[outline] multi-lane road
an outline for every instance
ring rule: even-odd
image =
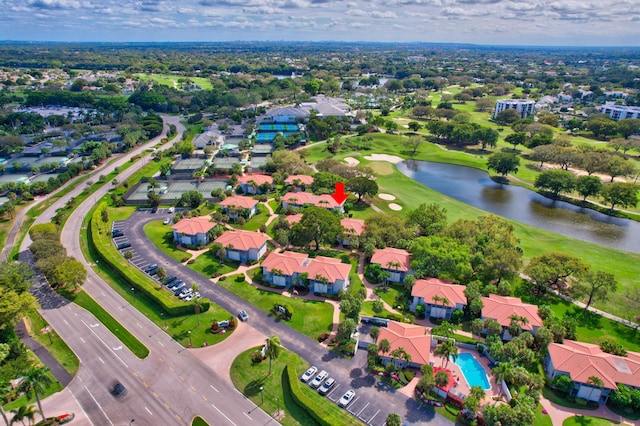
[[[123,425],[135,420],[135,425],[188,425],[193,416],[200,415],[213,425],[244,425],[277,423],[268,414],[263,412],[231,386],[215,368],[206,365],[149,320],[93,273],[79,249],[79,237],[83,219],[91,208],[109,189],[106,184],[73,212],[62,231],[61,240],[70,255],[85,263],[90,274],[83,288],[149,349],[150,355],[144,359],[138,359],[88,312],[50,292],[46,285],[35,290],[42,303],[42,314],[81,359],[80,371],[67,388],[84,412],[85,424],[102,425]],[[128,235],[136,250],[145,250],[172,274],[188,277],[189,282],[199,282],[203,295],[233,313],[242,308],[249,312],[251,325],[243,324],[235,333],[242,332],[242,327],[253,327],[264,335],[278,334],[284,346],[321,368],[331,372],[343,386],[355,388],[360,398],[367,403],[360,413],[369,413],[371,424],[382,424],[388,412],[399,412],[406,423],[417,424],[425,423],[450,424],[447,420],[418,405],[414,400],[386,387],[373,386],[375,381],[365,373],[363,358],[357,363],[339,358],[319,346],[317,342],[281,323],[275,321],[243,300],[168,257],[150,243],[142,231],[142,225],[151,219],[162,219],[143,213],[136,213],[128,222]],[[57,209],[83,189],[77,188],[45,212],[36,222],[48,222]],[[117,380],[128,388],[128,395],[123,398],[114,398],[108,390]],[[139,162],[123,172],[119,179],[123,180],[143,165]],[[176,117],[163,117],[165,121],[176,125],[181,136],[183,129]],[[102,171],[106,175],[114,167],[129,160],[125,157]],[[27,238],[21,247],[21,256],[28,257],[27,249],[29,242]],[[360,417],[368,423],[369,417]]]

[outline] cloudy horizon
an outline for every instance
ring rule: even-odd
[[[84,42],[163,42],[246,41],[328,41],[464,43],[492,45],[578,46],[640,46],[640,10],[637,0],[525,0],[370,0],[185,0],[178,2],[163,0],[118,1],[108,0],[0,0],[4,12],[0,22],[0,38],[6,40]]]

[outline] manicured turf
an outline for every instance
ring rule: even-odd
[[[93,299],[84,291],[80,291],[73,296],[72,301],[90,312],[110,331],[124,344],[139,358],[144,358],[149,354],[149,350],[124,327]]]
[[[146,235],[152,243],[166,254],[170,256],[178,262],[182,262],[184,258],[188,258],[192,255],[182,250],[178,249],[173,240],[173,233],[171,229],[171,224],[167,225],[164,225],[162,220],[147,223],[144,227],[144,231]]]
[[[269,359],[257,364],[252,363],[251,355],[258,347],[244,352],[237,357],[232,364],[230,374],[235,387],[268,414],[276,414],[278,407],[275,398],[280,402],[280,410],[286,412],[280,423],[284,425],[304,425],[313,426],[318,425],[293,399],[289,390],[288,381],[283,369],[288,365],[292,368],[298,367],[303,370],[307,365],[303,360],[291,352],[282,349],[280,356],[272,362],[272,373],[269,377]],[[264,404],[261,403],[264,394]],[[259,390],[263,386],[263,393]]]
[[[209,426],[209,425],[205,420],[198,416],[193,419],[191,425],[194,426]]]
[[[275,303],[285,304],[291,307],[293,311],[292,320],[285,323],[309,337],[315,339],[321,334],[332,331],[333,306],[327,302],[305,300],[286,297],[273,292],[255,287],[248,283],[239,274],[228,277],[223,281],[218,281],[218,284],[252,304],[264,312],[272,316],[270,312]],[[273,321],[281,321],[273,315]]]
[[[26,395],[22,395],[21,397],[3,406],[4,412],[13,411],[22,406],[32,404],[36,404],[36,399],[34,394],[28,399]],[[41,400],[48,396],[63,390],[63,386],[57,381],[53,375],[50,372],[46,374],[50,377],[52,383],[46,389],[44,395],[39,395]],[[35,354],[31,354],[34,359],[37,359]],[[48,414],[47,410],[43,409],[46,415]],[[40,415],[36,412],[36,419]],[[9,414],[9,420],[11,417]],[[37,405],[35,407],[37,410]]]
[[[562,423],[562,426],[607,426],[620,424],[621,423],[611,421],[606,419],[596,417],[576,415],[568,418]]]
[[[195,271],[208,278],[216,277],[233,271],[237,269],[239,263],[225,260],[221,263],[219,259],[208,252],[206,252],[198,256],[192,263],[188,263],[187,266]]]
[[[567,400],[563,397],[561,393],[546,386],[542,389],[542,393],[545,398],[554,403],[561,406],[574,409],[591,410],[596,410],[598,407],[591,406],[587,406],[574,403]]]
[[[52,355],[64,368],[70,375],[75,376],[79,368],[79,360],[73,352],[60,337],[54,329],[47,329],[48,324],[38,311],[34,310],[30,310],[27,314],[26,318],[29,323],[29,327],[31,336],[49,351]]]
[[[269,213],[266,207],[261,205],[258,205],[259,212],[247,221],[244,225],[240,226],[235,223],[232,225],[237,228],[250,231],[258,231],[260,227],[266,223],[269,217]]]
[[[548,414],[543,414],[542,411],[543,407],[539,404],[537,408],[536,413],[534,419],[533,425],[538,426],[553,426],[553,422]]]

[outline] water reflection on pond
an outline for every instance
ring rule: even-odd
[[[456,165],[408,160],[398,164],[399,171],[420,183],[447,196],[489,212],[533,226],[585,241],[632,252],[640,253],[640,223],[626,219],[614,218],[604,214],[563,202],[551,200],[525,188],[499,184],[490,179],[487,173],[477,169]]]

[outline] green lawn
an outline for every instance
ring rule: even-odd
[[[598,408],[595,406],[587,405],[587,406],[568,401],[563,397],[561,393],[547,386],[542,389],[543,396],[550,401],[564,407],[575,409],[591,410],[595,410]]]
[[[562,424],[562,426],[607,426],[620,424],[620,423],[601,418],[588,416],[577,415],[567,418]]]
[[[279,357],[273,361],[271,377],[269,374],[269,360],[256,364],[252,363],[251,355],[258,347],[244,352],[235,359],[231,367],[231,378],[236,388],[256,404],[261,406],[261,409],[269,414],[275,414],[278,409],[278,401],[280,410],[284,411],[285,415],[279,422],[285,426],[294,425],[303,425],[314,426],[318,424],[293,400],[284,368],[288,365],[292,368],[297,367],[301,370],[307,366],[303,360],[293,353],[283,349]],[[264,406],[261,402],[264,394]],[[263,386],[263,393],[259,390]]]
[[[258,213],[248,220],[247,220],[245,224],[241,226],[235,223],[232,225],[236,228],[251,231],[255,231],[259,230],[261,226],[265,224],[270,216],[268,211],[266,207],[258,204]]]
[[[209,90],[212,89],[212,85],[211,81],[207,78],[201,77],[186,77],[169,74],[159,74],[137,73],[136,76],[144,80],[153,80],[159,84],[168,86],[173,88],[180,89],[181,83],[177,82],[181,79],[184,80],[188,79],[205,90]]]
[[[317,339],[320,334],[326,333],[332,331],[333,321],[333,306],[325,302],[304,300],[300,299],[286,297],[273,292],[255,287],[245,281],[242,275],[237,274],[229,277],[223,281],[218,281],[218,284],[244,299],[272,317],[274,321],[281,321],[272,315],[270,312],[275,303],[279,303],[286,304],[292,308],[293,314],[291,321],[287,322],[289,326],[299,331],[312,339]]]
[[[110,331],[139,358],[144,358],[149,354],[149,350],[124,327],[93,299],[84,291],[80,291],[71,296],[72,301],[90,312]]]
[[[53,328],[46,330],[48,324],[38,311],[31,310],[26,314],[26,318],[29,323],[30,334],[34,339],[48,350],[52,355],[65,369],[70,375],[75,376],[79,368],[79,360],[73,352],[57,333]]]
[[[188,263],[187,266],[204,276],[208,278],[216,277],[233,271],[237,269],[239,265],[238,263],[229,260],[225,260],[221,263],[219,259],[208,252],[206,252],[198,256],[192,263]]]
[[[36,404],[36,399],[34,394],[29,399],[26,395],[22,395],[21,397],[9,403],[4,405],[3,408],[6,411],[12,411],[22,406],[32,404]],[[48,375],[52,382],[46,389],[44,395],[39,395],[41,400],[53,394],[61,391],[65,388],[57,381],[53,375],[49,371]],[[34,354],[31,354],[35,360],[36,358]],[[45,411],[45,415],[47,415],[47,410],[42,410]],[[40,414],[36,414],[36,419],[38,415]],[[37,405],[35,408],[37,409]]]
[[[192,421],[191,425],[194,426],[209,426],[209,425],[205,420],[198,416],[192,420]]]
[[[146,235],[154,245],[160,249],[166,254],[170,256],[178,262],[182,262],[184,258],[190,258],[190,254],[177,248],[177,247],[173,240],[173,233],[171,229],[171,225],[164,225],[162,220],[148,222],[144,227],[144,231]]]
[[[543,407],[539,404],[536,411],[534,419],[533,425],[538,426],[553,426],[552,420],[548,414],[543,414],[542,411]]]
[[[381,285],[373,291],[383,300],[390,306],[395,308],[396,302],[395,303],[396,298],[401,291],[398,285],[391,285],[384,287]]]

